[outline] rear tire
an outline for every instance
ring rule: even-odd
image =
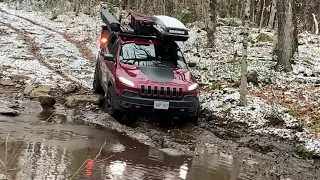
[[[114,90],[113,86],[110,86],[108,89],[105,99],[104,103],[104,107],[103,107],[106,112],[115,119],[119,121],[121,121],[123,119],[124,115],[125,114],[121,113],[117,110],[115,108],[116,101],[115,100]]]
[[[105,95],[105,93],[103,89],[103,88],[100,83],[100,79],[98,71],[98,61],[96,64],[95,71],[94,75],[93,88],[94,93],[102,95]]]

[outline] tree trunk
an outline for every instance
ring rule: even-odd
[[[277,66],[279,70],[284,70],[282,71],[288,72],[292,70],[291,61],[293,58],[296,48],[294,33],[295,30],[293,20],[294,20],[293,15],[293,0],[279,0],[277,1],[278,23],[278,35],[277,52],[276,50],[277,56]]]
[[[265,0],[263,0],[263,5],[261,11],[261,15],[259,27],[261,29],[263,24],[264,18],[264,14],[265,4]]]
[[[299,46],[298,39],[298,13],[299,9],[298,2],[300,2],[300,0],[292,0],[293,2],[292,15],[293,13],[293,29],[294,27],[293,33],[293,37],[294,43],[292,49],[293,47],[293,53],[298,53],[298,44]]]
[[[74,10],[74,11],[76,15],[77,17],[80,11],[80,2],[77,0],[73,0]]]
[[[255,24],[255,12],[256,8],[255,5],[255,1],[253,0],[252,7],[252,24]]]
[[[271,10],[270,15],[268,26],[268,27],[272,29],[273,28],[276,14],[276,6],[277,2],[276,1],[278,0],[273,0],[272,2],[272,6]]]
[[[240,105],[242,106],[246,106],[247,104],[247,65],[248,47],[249,26],[250,22],[249,15],[250,17],[250,4],[251,0],[246,0],[245,10],[244,27],[243,50],[242,54],[241,71],[241,76],[240,95]]]
[[[315,34],[318,35],[319,33],[319,27],[317,19],[315,14],[313,13],[312,13],[314,21],[315,30]]]
[[[62,14],[64,12],[65,8],[65,0],[60,0],[60,14]]]
[[[208,23],[207,32],[207,39],[208,39],[207,43],[207,47],[211,48],[214,47],[215,43],[215,39],[216,25],[216,0],[210,0],[209,4],[210,10],[210,19]]]
[[[310,1],[311,0],[305,0],[304,8],[302,18],[304,30],[307,30],[308,28],[308,13],[309,7],[308,9]]]

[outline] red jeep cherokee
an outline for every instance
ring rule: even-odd
[[[101,42],[95,70],[93,88],[95,92],[105,96],[104,109],[111,115],[119,120],[125,114],[131,115],[165,113],[170,117],[177,118],[183,118],[197,124],[199,111],[198,85],[188,66],[195,66],[195,64],[187,64],[182,52],[174,40],[163,40],[157,36],[147,36],[125,33],[119,33],[111,30],[107,26],[103,26],[101,37]]]

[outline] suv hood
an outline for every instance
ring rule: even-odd
[[[163,84],[172,83],[182,85],[187,85],[192,84],[196,82],[196,80],[189,69],[180,69],[170,68],[148,67],[141,67],[133,65],[130,65],[122,64],[120,65],[122,70],[119,75],[125,78],[127,77],[130,81],[136,82],[139,81],[145,83],[149,82],[152,83],[159,83]]]

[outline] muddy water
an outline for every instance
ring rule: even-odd
[[[193,157],[189,156],[170,156],[159,150],[147,146],[114,131],[97,126],[87,125],[80,122],[74,122],[63,115],[56,116],[49,121],[46,121],[53,111],[47,110],[43,111],[38,103],[29,103],[19,105],[23,108],[22,115],[15,117],[0,116],[0,158],[6,165],[6,170],[0,165],[0,179],[5,177],[5,173],[7,179],[68,179],[75,175],[73,179],[214,179],[237,179],[238,174],[239,164],[235,158],[221,154],[206,156]],[[100,156],[96,157],[99,152],[101,148]],[[80,169],[79,173],[76,172]]]

